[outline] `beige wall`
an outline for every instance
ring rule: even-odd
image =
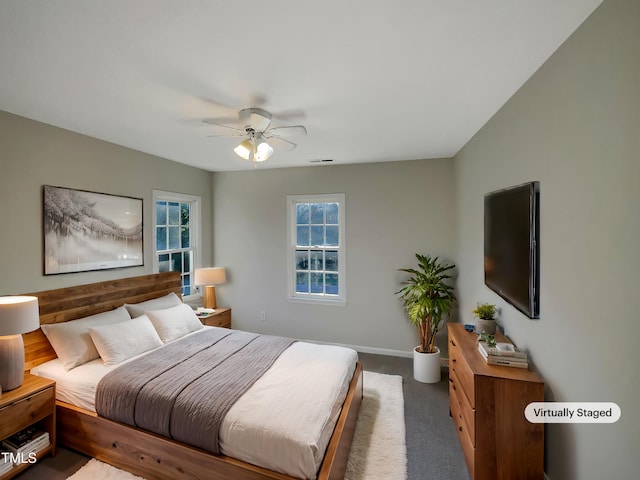
[[[417,334],[405,316],[400,302],[394,294],[405,277],[396,269],[415,265],[414,252],[437,255],[444,259],[455,261],[456,235],[453,160],[420,161],[340,166],[327,166],[220,173],[214,173],[215,264],[228,267],[229,282],[216,289],[223,302],[233,307],[233,322],[239,328],[306,339],[360,346],[366,350],[407,355],[417,343]],[[287,301],[286,252],[286,198],[288,194],[307,194],[312,193],[346,193],[347,303],[345,307],[292,303]],[[258,320],[261,310],[267,314],[265,322]]]
[[[32,292],[143,274],[152,273],[153,244],[152,189],[158,189],[202,196],[203,236],[203,263],[209,264],[212,252],[211,173],[30,120],[0,111],[0,196],[2,206],[0,213],[0,295]],[[85,273],[43,276],[42,252],[42,188],[44,184],[143,198],[145,266]]]
[[[459,283],[460,305],[464,320],[472,320],[471,310],[477,301],[492,301],[502,308],[500,321],[517,345],[526,349],[546,382],[547,400],[575,402],[588,401],[616,402],[622,409],[622,419],[614,425],[548,425],[546,429],[546,470],[551,480],[566,480],[636,478],[640,443],[640,415],[637,408],[640,389],[636,348],[640,333],[636,303],[640,281],[640,160],[640,2],[633,0],[607,0],[577,31],[456,157],[458,216],[458,258],[461,274]],[[541,319],[529,320],[490,291],[483,283],[483,193],[532,180],[540,180],[541,210]]]

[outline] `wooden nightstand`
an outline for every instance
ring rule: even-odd
[[[231,328],[231,308],[225,307],[216,308],[214,313],[204,314],[200,314],[196,313],[198,317],[204,325],[210,326],[214,326],[227,328]]]
[[[55,381],[25,373],[23,385],[16,389],[3,392],[0,398],[0,441],[28,427],[37,425],[43,430],[49,433],[50,445],[37,453],[37,460],[48,454],[55,455],[56,446],[55,395]],[[10,470],[0,476],[0,480],[11,478],[31,465],[29,456],[25,456],[24,463],[17,464]]]

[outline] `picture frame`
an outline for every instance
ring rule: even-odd
[[[43,185],[43,213],[44,275],[49,275],[144,266],[143,209],[143,199],[54,186]]]

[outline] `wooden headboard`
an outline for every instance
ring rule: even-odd
[[[38,297],[40,320],[40,324],[49,324],[65,322],[87,316],[112,310],[126,303],[137,303],[154,298],[160,297],[171,292],[181,296],[181,277],[179,272],[168,272],[113,280],[34,293],[26,294]],[[43,333],[41,329],[23,335],[25,347],[25,370],[29,370],[35,366],[55,358],[56,354]]]

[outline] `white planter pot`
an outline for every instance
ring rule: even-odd
[[[413,368],[415,381],[416,380],[423,383],[438,383],[441,379],[440,352],[436,346],[436,353],[421,353],[414,349],[413,356]]]

